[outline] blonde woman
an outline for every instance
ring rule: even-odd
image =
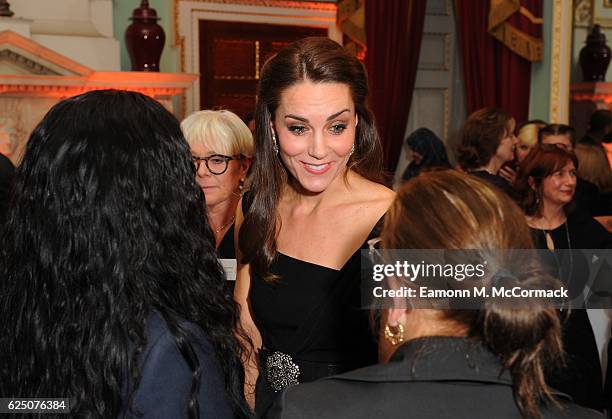
[[[196,181],[205,194],[208,218],[210,225],[214,232],[217,251],[219,258],[235,260],[234,239],[234,224],[237,205],[242,195],[253,155],[254,147],[253,138],[250,130],[238,116],[228,110],[203,110],[190,115],[181,123],[181,127],[190,147],[196,171]]]

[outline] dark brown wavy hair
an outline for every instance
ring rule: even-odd
[[[241,263],[250,263],[252,270],[267,278],[272,278],[267,271],[276,253],[276,237],[279,224],[277,217],[277,206],[282,188],[289,180],[289,175],[273,149],[271,122],[279,105],[282,92],[300,82],[309,81],[316,83],[341,83],[349,86],[358,119],[354,152],[348,161],[347,168],[374,182],[383,183],[382,149],[373,116],[366,103],[368,92],[368,84],[366,72],[362,63],[331,39],[320,37],[311,37],[302,39],[291,44],[272,57],[263,67],[258,88],[258,101],[255,114],[256,123],[255,152],[256,157],[252,169],[253,180],[249,200],[249,207],[239,233],[239,244],[243,257]]]
[[[503,193],[479,179],[453,170],[423,173],[404,185],[399,191],[386,217],[382,235],[382,247],[388,249],[481,249],[493,273],[502,266],[508,266],[508,252],[490,252],[495,249],[530,249],[534,247],[522,210]],[[525,308],[511,308],[492,302],[477,310],[454,309],[440,310],[441,319],[468,331],[468,337],[480,341],[501,359],[503,366],[512,375],[515,399],[520,410],[527,417],[540,418],[539,407],[542,402],[554,400],[544,378],[544,372],[547,365],[554,365],[562,356],[560,320],[554,308],[536,300],[525,301]],[[514,280],[524,289],[542,289],[558,286],[557,281],[544,275],[534,266],[521,260],[520,263],[511,263]],[[446,222],[432,215],[431,208],[436,208],[437,214],[444,214]],[[469,283],[457,282],[456,286],[470,287]],[[484,278],[490,282],[493,278]]]
[[[199,404],[198,393],[206,371],[195,347],[199,344],[184,321],[199,326],[208,338],[224,379],[224,387],[213,391],[226,393],[237,417],[250,417],[243,393],[244,374],[240,360],[245,350],[236,336],[247,342],[239,323],[238,305],[225,290],[225,276],[215,254],[213,233],[208,224],[202,192],[196,183],[189,149],[175,117],[156,101],[137,92],[93,91],[64,100],[53,106],[31,135],[16,175],[14,193],[0,241],[0,393],[5,397],[70,397],[71,418],[115,418],[136,415],[140,412],[134,401],[142,376],[142,356],[151,340],[147,333],[150,316],[156,311],[167,324],[170,336],[190,372],[191,384],[185,388],[183,417],[197,418],[209,408]]]
[[[457,155],[458,161],[462,168],[466,170],[471,170],[487,165],[495,153],[503,137],[507,132],[509,123],[513,118],[503,110],[496,108],[483,108],[472,113],[468,118],[463,128],[461,142],[457,149]]]

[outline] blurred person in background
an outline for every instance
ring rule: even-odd
[[[517,140],[514,134],[515,120],[503,110],[496,108],[483,108],[471,114],[463,127],[461,142],[457,150],[457,156],[459,164],[463,170],[472,175],[481,178],[505,192],[512,197],[512,185],[515,175],[513,171],[506,173],[504,178],[500,172],[504,164],[513,161]]]
[[[519,128],[517,137],[518,141],[515,151],[516,163],[520,164],[529,153],[538,143],[538,133],[540,129],[547,125],[543,120],[530,120],[525,123]]]
[[[592,212],[594,216],[608,216],[612,215],[612,170],[605,155],[600,148],[591,145],[579,143],[575,149],[576,155],[579,161],[578,172],[579,177],[594,184],[599,189],[599,200],[597,205]]]
[[[405,182],[416,176],[422,171],[432,169],[446,169],[451,168],[444,143],[430,130],[426,128],[419,128],[408,136],[404,145],[406,150],[407,157],[410,161],[402,176],[402,182]]]
[[[576,143],[574,136],[574,129],[568,125],[560,124],[549,124],[542,128],[538,134],[538,144],[553,145],[571,153],[573,153]],[[586,215],[593,215],[598,205],[599,199],[599,192],[596,185],[581,177],[577,177],[577,182],[574,201],[576,206],[575,210]]]

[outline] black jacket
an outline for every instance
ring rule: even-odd
[[[290,388],[280,395],[267,417],[272,418],[362,419],[397,418],[439,419],[476,418],[522,418],[513,397],[512,381],[507,372],[500,375],[501,364],[497,357],[483,346],[464,338],[442,337],[430,337],[412,340],[399,347],[389,363],[372,366],[311,383],[303,384]],[[604,418],[597,412],[579,407],[561,393],[554,393],[562,405],[562,409],[551,406],[543,406],[541,411],[545,419],[556,418]]]

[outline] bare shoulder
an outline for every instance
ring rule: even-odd
[[[381,215],[385,213],[393,201],[396,195],[394,191],[384,185],[366,179],[356,173],[352,173],[348,180],[349,180],[349,190],[351,194],[351,200],[365,209],[369,209],[375,212],[382,212]]]

